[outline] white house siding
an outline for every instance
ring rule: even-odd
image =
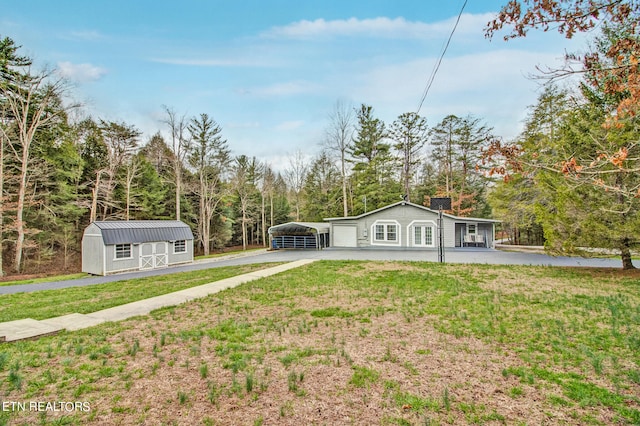
[[[341,235],[339,234],[345,225],[357,225],[357,247],[388,248],[396,247],[401,248],[413,247],[412,224],[432,225],[433,241],[431,246],[421,248],[437,247],[439,235],[438,226],[438,212],[421,206],[406,202],[400,202],[359,216],[344,218],[331,218],[327,219],[331,224],[332,239],[340,241]],[[444,214],[443,218],[444,246],[452,248],[461,245],[460,242],[467,223],[475,223],[479,234],[486,235],[487,247],[493,247],[494,221],[476,218],[464,218]],[[397,224],[397,241],[374,241],[376,224]]]
[[[409,233],[411,224],[417,222],[434,222],[437,226],[437,214],[408,205],[400,205],[360,218],[358,222],[358,228],[367,230],[367,237],[358,240],[359,247],[368,247],[372,246],[379,247],[411,247],[412,236]],[[373,228],[376,223],[394,223],[398,224],[398,243],[378,243],[374,242]],[[453,223],[449,224],[445,220],[445,242],[448,242],[447,231],[450,226],[453,231]],[[437,227],[434,231],[435,244],[437,245],[438,232],[437,234]],[[450,237],[452,243],[455,237]]]

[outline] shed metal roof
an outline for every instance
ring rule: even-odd
[[[270,227],[268,231],[270,235],[276,234],[286,234],[293,235],[298,234],[319,233],[317,234],[329,233],[330,226],[328,223],[312,222],[289,222],[283,224],[277,225]]]
[[[158,242],[162,241],[193,240],[193,235],[190,227],[181,221],[159,220],[150,220],[146,221],[96,221],[92,223],[100,229],[105,245],[133,243]]]

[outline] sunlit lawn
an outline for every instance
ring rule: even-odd
[[[28,411],[1,412],[2,418],[15,424],[292,424],[381,424],[385,425],[446,424],[640,424],[640,282],[637,275],[620,271],[516,266],[456,265],[410,262],[360,262],[323,261],[253,282],[178,307],[161,309],[148,316],[41,339],[0,346],[0,392],[4,401],[83,401],[91,404],[91,411],[33,413]],[[171,277],[153,278],[134,289],[124,284],[123,293],[143,291],[139,287],[170,285]],[[33,317],[47,317],[45,298],[57,296],[53,293],[42,298],[40,312],[33,306]],[[66,306],[75,296],[71,292],[52,303]]]

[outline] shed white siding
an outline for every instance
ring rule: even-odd
[[[82,243],[82,271],[96,275],[104,275],[120,272],[164,267],[193,261],[193,234],[187,225],[178,221],[101,221],[90,224],[85,230]]]

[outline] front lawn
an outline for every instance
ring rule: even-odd
[[[41,339],[0,346],[0,391],[3,400],[27,403],[1,412],[2,418],[12,424],[138,424],[249,425],[353,424],[362,425],[487,424],[639,424],[640,418],[640,284],[637,275],[616,270],[480,265],[446,265],[433,263],[320,261],[172,308],[157,310],[150,315]],[[29,402],[71,401],[70,410],[29,410]]]

